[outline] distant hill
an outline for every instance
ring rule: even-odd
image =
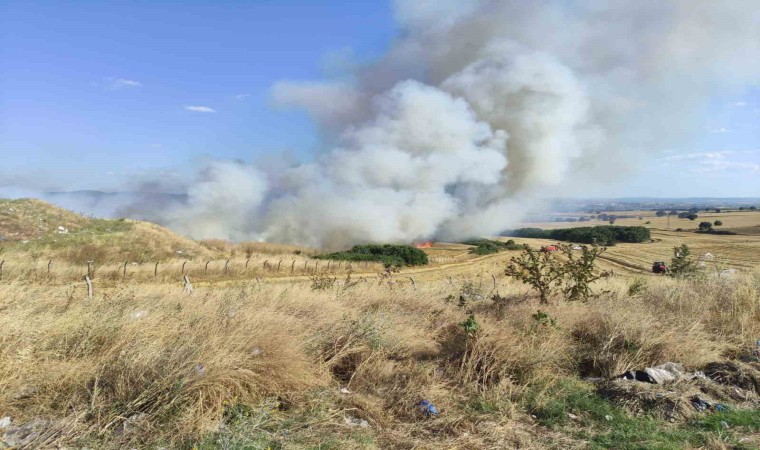
[[[125,219],[97,219],[80,215],[37,199],[20,199],[12,200],[0,199],[0,245],[5,252],[34,254],[49,257],[61,257],[74,262],[84,262],[91,258],[102,263],[106,262],[162,260],[180,256],[189,258],[208,257],[217,253],[195,241],[177,235],[167,228],[151,223]]]

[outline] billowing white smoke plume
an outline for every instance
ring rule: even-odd
[[[407,242],[435,237],[450,239],[496,233],[512,225],[539,198],[569,191],[579,179],[605,180],[685,135],[695,124],[712,96],[729,94],[756,81],[760,75],[760,11],[755,0],[587,0],[582,2],[506,0],[409,0],[395,5],[401,34],[385,57],[337,81],[279,82],[273,89],[273,99],[281,105],[305,108],[322,128],[327,141],[338,143],[311,163],[276,172],[259,170],[237,163],[212,163],[189,193],[189,205],[164,213],[163,221],[193,236],[267,240],[333,247],[368,241]]]

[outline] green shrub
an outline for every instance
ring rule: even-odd
[[[511,239],[506,242],[497,241],[485,239],[476,239],[462,242],[464,244],[474,246],[474,248],[470,250],[471,253],[479,255],[484,255],[496,253],[503,250],[523,250],[526,245],[517,244]]]
[[[428,264],[428,256],[424,251],[408,245],[382,244],[365,244],[363,245],[357,245],[346,251],[326,254],[317,256],[316,258],[351,261],[365,261],[380,262],[387,266],[406,266],[423,265]]]
[[[650,230],[645,227],[639,226],[621,226],[599,225],[601,226],[545,230],[538,228],[523,228],[512,231],[510,235],[517,237],[550,239],[554,240],[592,244],[608,245],[616,242],[639,243],[649,241],[651,238]]]
[[[694,275],[697,271],[696,261],[692,258],[690,258],[691,253],[690,246],[683,244],[673,248],[673,257],[670,264],[668,274],[673,277],[686,277]]]

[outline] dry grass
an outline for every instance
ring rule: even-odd
[[[5,282],[0,288],[0,412],[19,422],[41,417],[63,420],[45,437],[47,444],[85,445],[118,448],[153,445],[186,446],[229,431],[231,417],[242,410],[247,421],[258,418],[254,430],[272,441],[307,448],[340,434],[339,448],[440,447],[455,448],[544,447],[551,440],[562,449],[576,444],[537,435],[519,425],[526,412],[523,400],[530,391],[535,403],[551,379],[581,375],[608,376],[639,367],[677,360],[691,369],[724,357],[747,352],[760,332],[760,273],[726,280],[707,277],[693,282],[651,278],[633,298],[628,293],[629,281],[620,279],[605,282],[608,293],[586,304],[558,302],[544,310],[556,325],[542,324],[532,317],[538,305],[532,300],[520,302],[524,287],[501,282],[499,290],[513,301],[474,300],[464,308],[447,298],[458,296],[463,288],[460,282],[432,281],[416,285],[366,282],[347,287],[339,281],[329,290],[312,291],[308,282],[201,287],[189,296],[172,284],[123,283],[100,291],[90,303],[79,285]],[[434,421],[418,415],[414,405],[424,397],[446,412]],[[460,325],[471,309],[482,329],[469,336]],[[367,420],[372,427],[359,432],[342,422],[348,416]],[[472,411],[474,398],[495,406],[486,413]],[[272,431],[287,424],[297,441]],[[352,394],[339,394],[340,387],[348,388]]]

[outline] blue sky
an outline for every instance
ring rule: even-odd
[[[371,60],[386,51],[396,33],[390,1],[339,1],[282,0],[238,2],[110,2],[5,1],[0,4],[0,177],[12,175],[40,190],[113,189],[145,176],[189,171],[198,160],[207,157],[252,161],[287,150],[298,159],[307,159],[320,147],[319,134],[305,113],[274,109],[269,91],[276,81],[321,79],[347,51],[360,60]],[[658,157],[632,177],[599,193],[594,188],[581,195],[620,196],[654,195],[659,196],[760,196],[760,90],[747,89],[713,101],[708,119],[692,139],[675,148],[661,149]],[[669,188],[653,192],[650,186],[661,185],[665,179]]]
[[[293,1],[214,2],[0,2],[0,137],[3,166],[22,172],[66,172],[70,188],[99,187],[107,172],[126,173],[160,170],[205,156],[251,160],[264,153],[288,150],[303,158],[319,146],[315,129],[304,113],[275,110],[268,94],[272,83],[282,79],[309,79],[322,77],[326,60],[349,47],[365,57],[382,53],[394,34],[390,4],[372,1],[339,2]],[[81,178],[84,173],[93,174],[92,186]]]

